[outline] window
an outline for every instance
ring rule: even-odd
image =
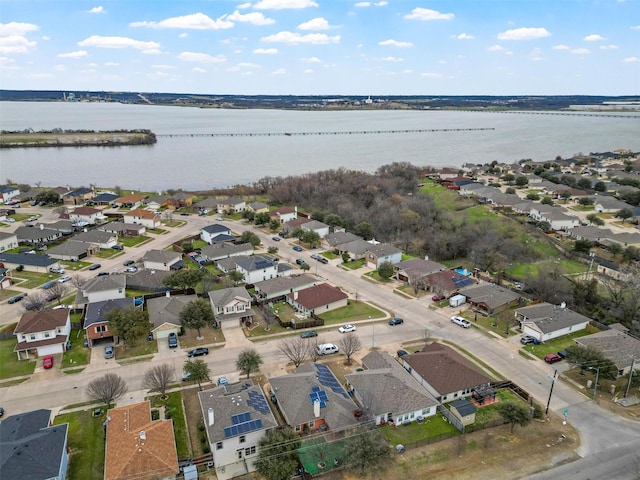
[[[216,450],[221,450],[223,447],[223,442],[217,442],[216,445]]]
[[[242,459],[243,457],[243,450],[241,449],[239,450],[237,450],[238,459]]]
[[[256,448],[257,447],[253,446],[249,448],[246,448],[245,451],[245,456],[251,455],[256,453]]]
[[[34,340],[36,339],[36,335],[34,334],[30,334],[30,340]]]
[[[95,332],[97,333],[106,332],[106,325],[100,325],[95,327]]]
[[[301,428],[300,425],[298,425],[295,427],[295,431],[297,432],[300,432]]]
[[[243,435],[239,437],[239,443],[245,443],[246,439],[247,438]]]
[[[45,338],[49,338],[50,336],[50,332],[46,331],[48,332],[44,332],[44,336]]]
[[[312,421],[308,423],[309,427],[310,428],[314,428],[315,424],[315,421]]]

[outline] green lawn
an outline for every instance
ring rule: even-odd
[[[405,424],[398,426],[386,425],[379,427],[380,432],[392,445],[405,444],[409,444],[430,438],[437,438],[443,435],[451,434],[454,435],[459,431],[451,424],[444,421],[441,414],[436,414],[425,419],[424,423],[420,424],[414,421],[409,424]]]
[[[157,341],[149,341],[145,338],[141,338],[132,346],[116,346],[115,351],[115,357],[117,360],[121,360],[148,355],[154,354],[158,352]]]
[[[0,340],[0,379],[5,379],[18,376],[33,374],[36,364],[36,360],[32,357],[28,360],[24,360],[18,361],[17,354],[13,351],[17,343],[16,337]]]
[[[456,193],[430,180],[426,180],[419,191],[420,194],[429,195],[432,197],[437,207],[444,210],[451,211],[456,210],[460,196]]]
[[[385,313],[378,309],[362,302],[351,300],[347,306],[328,312],[318,315],[324,320],[326,325],[336,324],[351,321],[364,320],[370,318],[385,318]]]
[[[332,442],[326,442],[323,437],[311,439],[303,442],[298,450],[300,460],[306,471],[313,475],[328,471],[336,467],[340,467],[345,460],[345,440],[339,440]],[[322,461],[326,465],[321,469],[318,465]],[[338,459],[338,464],[334,464],[334,459]]]
[[[157,407],[163,405],[170,409],[170,415],[173,421],[174,431],[178,458],[187,458],[191,457],[191,450],[184,409],[183,408],[182,395],[180,391],[167,393],[168,399],[163,401],[158,394],[150,398],[151,407]]]
[[[71,343],[71,348],[64,353],[61,368],[82,366],[89,364],[90,356],[90,350],[83,346],[85,336],[84,335],[84,329],[72,329],[69,339]]]
[[[71,479],[98,479],[103,478],[103,471],[105,455],[105,444],[103,423],[106,419],[106,412],[96,417],[91,416],[93,409],[55,416],[54,425],[68,423],[68,444],[70,451],[70,459],[67,477]]]
[[[14,272],[13,277],[16,282],[20,287],[25,288],[31,289],[36,288],[41,285],[50,280],[57,278],[59,276],[54,274],[31,272],[24,271],[20,272]]]
[[[93,255],[95,256],[95,257],[107,259],[120,255],[121,253],[120,251],[111,249],[102,249]]]
[[[141,244],[151,239],[151,237],[140,235],[141,236],[125,237],[119,237],[120,243],[121,243],[126,247],[133,247]]]
[[[546,341],[538,345],[531,344],[523,347],[524,350],[526,350],[538,358],[543,359],[548,354],[557,352],[567,347],[575,344],[574,339],[594,333],[588,329],[584,329],[561,337]]]
[[[510,276],[517,279],[524,280],[528,275],[535,276],[539,275],[539,268],[542,266],[552,267],[555,261],[543,260],[535,263],[522,263],[513,265],[512,267],[505,270]],[[575,261],[567,259],[562,259],[558,262],[565,274],[571,274],[582,273],[588,271],[588,265]]]
[[[349,262],[343,263],[341,264],[345,267],[352,270],[356,270],[364,266],[365,264],[365,259],[363,258],[361,259]]]

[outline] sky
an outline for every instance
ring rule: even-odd
[[[186,0],[0,0],[0,89],[24,90],[115,91],[256,95],[640,95],[640,0],[381,0],[377,1],[315,0],[192,1]]]

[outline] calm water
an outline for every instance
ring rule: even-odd
[[[52,185],[87,186],[91,183],[104,187],[119,186],[149,191],[161,191],[169,188],[202,189],[252,183],[263,176],[287,176],[340,167],[368,171],[395,161],[406,161],[419,166],[459,166],[464,163],[513,162],[521,159],[550,160],[559,155],[566,157],[578,153],[601,152],[624,148],[640,151],[640,119],[638,114],[629,114],[632,118],[609,118],[589,116],[561,116],[437,111],[299,112],[272,110],[229,110],[91,103],[46,103],[0,102],[0,129],[9,130],[62,128],[103,130],[146,128],[158,134],[186,133],[294,132],[468,128],[495,128],[491,131],[407,133],[367,135],[242,137],[160,137],[154,146],[20,149],[2,150],[0,161],[0,183],[9,179],[21,183]]]

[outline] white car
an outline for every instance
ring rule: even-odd
[[[71,278],[71,277],[67,275],[61,276],[58,280],[59,283],[64,283],[72,279]]]
[[[354,332],[357,329],[355,325],[347,324],[345,324],[339,328],[339,332],[342,333]]]
[[[469,328],[471,327],[471,323],[462,317],[458,316],[452,316],[451,319],[452,322],[464,328]]]

